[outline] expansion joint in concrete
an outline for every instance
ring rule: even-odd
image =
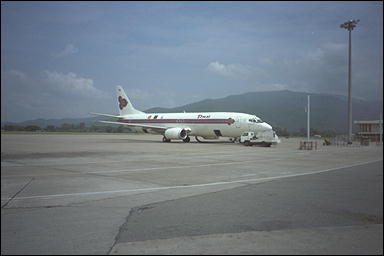
[[[12,200],[26,188],[34,179],[35,178],[31,178],[31,180],[29,181],[17,192],[1,207],[2,209],[6,207]]]

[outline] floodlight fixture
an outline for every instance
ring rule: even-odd
[[[344,28],[348,30],[349,31],[353,30],[354,28],[360,20],[358,18],[357,20],[353,20],[347,21],[340,25],[341,28]]]

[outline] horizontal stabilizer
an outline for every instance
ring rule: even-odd
[[[101,116],[107,117],[118,118],[122,118],[122,116],[113,115],[109,114],[98,113],[90,112],[89,114]]]

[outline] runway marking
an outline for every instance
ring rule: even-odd
[[[75,175],[98,174],[104,174],[124,172],[134,172],[147,171],[158,170],[171,169],[194,168],[214,166],[230,165],[239,164],[260,162],[264,162],[280,160],[285,159],[280,157],[279,157],[277,158],[273,158],[257,159],[240,161],[234,162],[219,163],[215,163],[196,165],[175,166],[153,167],[144,168],[130,169],[125,169],[102,171],[81,172],[75,173],[71,173],[71,175]],[[60,173],[55,173],[53,174],[38,174],[34,175],[32,174],[28,175],[24,174],[8,175],[3,175],[2,178],[24,177],[28,177],[30,176],[34,177],[43,176],[43,177],[48,176],[61,176],[64,174]]]
[[[232,162],[220,163],[216,163],[197,165],[177,166],[156,167],[145,168],[131,169],[114,170],[110,171],[104,171],[86,172],[90,174],[95,173],[108,173],[127,172],[135,172],[151,170],[173,169],[192,168],[206,167],[213,166],[230,165],[246,163],[250,163],[259,162],[263,160],[243,160],[245,161]],[[276,159],[271,159],[274,160]]]
[[[111,161],[105,160],[107,161],[95,161],[76,163],[59,163],[51,164],[53,163],[41,164],[25,164],[22,162],[13,162],[10,164],[6,161],[1,161],[2,167],[55,167],[64,165],[67,166],[69,165],[74,166],[79,165],[98,164],[121,163],[127,162],[131,162],[131,160],[109,160]],[[182,154],[177,157],[184,157],[187,159],[191,156],[196,156],[200,155],[204,158],[217,157],[223,158],[224,157],[233,157],[238,155],[236,154],[224,154],[227,153],[231,153],[228,151],[223,151],[221,152],[217,152],[208,154],[206,153],[190,153]],[[243,162],[250,162],[271,161],[285,159],[280,157],[276,159],[272,158],[271,159],[265,158],[240,161]],[[42,175],[7,175],[2,178],[10,177],[29,176],[59,176],[62,174],[44,174],[46,175],[40,174]],[[100,171],[92,172],[78,173],[81,175],[87,173],[92,173],[125,172],[129,172],[132,170],[128,170],[124,170],[108,171]],[[307,155],[311,152],[303,152],[299,150],[291,151],[288,152],[300,155]],[[241,153],[241,156],[253,155],[256,153],[252,151],[253,152],[245,152]],[[143,170],[155,170],[159,167],[155,167],[153,168],[149,168],[137,169],[137,171]],[[150,159],[162,159],[162,156],[151,156]],[[180,168],[184,166],[178,167],[163,167],[166,168]],[[322,150],[318,148],[317,152],[321,152]],[[213,160],[219,160],[218,158]],[[134,168],[133,171],[136,171]]]
[[[67,162],[63,163],[57,163],[35,164],[26,164],[22,162],[14,162],[14,160],[12,160],[13,162],[6,161],[2,161],[1,164],[2,167],[52,167],[66,165],[64,166],[71,165],[79,165],[98,164],[121,163],[127,162],[131,162],[133,160],[113,160],[83,162],[77,163],[72,163],[68,164]],[[221,151],[223,152],[207,153],[209,152],[203,153],[184,153],[176,156],[179,157],[184,157],[187,159],[192,156],[197,156],[201,155],[200,157],[208,158],[209,157],[217,157],[215,156],[223,157],[238,156],[235,154],[224,154],[227,153],[232,153],[228,151]],[[153,159],[163,159],[163,156],[155,155],[156,156],[151,156],[148,158]],[[242,156],[245,155],[253,155],[256,153],[254,152],[246,152],[241,154]]]
[[[302,173],[291,174],[272,177],[261,178],[247,179],[231,181],[215,182],[211,183],[176,186],[158,187],[146,188],[132,189],[109,191],[90,192],[74,193],[62,194],[44,195],[36,196],[18,197],[14,197],[13,200],[39,199],[48,199],[60,197],[73,196],[81,196],[102,194],[125,193],[129,192],[133,192],[154,191],[172,189],[187,188],[191,188],[211,186],[223,185],[239,183],[256,182],[274,180],[293,177],[316,174],[354,167],[373,163],[383,161],[383,159],[378,160],[370,161],[351,165],[326,169]],[[3,198],[0,200],[8,200],[12,198]]]
[[[14,162],[2,161],[1,164],[2,167],[51,167],[65,165],[67,166],[68,164],[67,162],[63,163],[58,163],[36,164],[26,164],[22,162]],[[69,165],[84,165],[93,164],[118,163],[131,162],[131,160],[109,160],[111,161],[105,160],[107,161],[92,161],[88,162],[72,163]],[[182,154],[177,156],[178,157],[183,157],[187,158],[191,156],[195,156],[202,155],[202,157],[221,156],[234,156],[234,154],[227,155],[223,155],[223,153],[230,153],[228,152],[217,152],[209,155],[207,154],[209,153],[186,154]],[[164,157],[156,155],[158,159],[162,159]],[[253,153],[249,152],[248,154],[243,155],[254,154],[254,151]],[[151,159],[155,158],[151,156],[150,159]]]
[[[15,160],[12,160],[13,162],[5,161],[1,162],[2,166],[13,167],[13,165],[21,166],[40,167],[45,167],[61,165],[68,165],[68,163],[57,163],[35,164],[25,164],[22,162],[14,162]],[[187,158],[191,156],[197,156],[201,155],[201,157],[228,156],[234,156],[237,154],[225,154],[228,153],[232,153],[228,151],[221,151],[223,152],[208,153],[210,152],[196,153],[185,153],[178,155],[175,156],[179,157],[183,157]],[[108,161],[95,161],[76,163],[71,163],[71,165],[93,164],[115,163],[125,162],[129,162],[132,160],[112,160]],[[156,154],[148,158],[153,159],[156,155],[156,158],[161,159],[164,157],[160,156]],[[242,153],[242,155],[253,155],[256,153],[254,152],[244,152],[246,153]]]

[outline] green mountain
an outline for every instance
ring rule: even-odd
[[[203,100],[198,102],[174,108],[150,108],[146,112],[158,113],[171,112],[214,112],[218,111],[229,112],[242,112],[256,115],[273,126],[287,129],[287,131],[292,132],[307,128],[307,116],[305,109],[307,106],[307,95],[311,95],[310,100],[310,108],[311,128],[324,131],[328,130],[332,130],[336,132],[345,132],[347,129],[347,110],[348,104],[347,97],[335,95],[306,93],[285,90],[283,91],[251,92],[238,95],[232,95],[224,98]],[[361,100],[353,97],[352,108],[353,120],[375,120],[379,119],[379,115],[382,110],[383,106],[382,102]]]

